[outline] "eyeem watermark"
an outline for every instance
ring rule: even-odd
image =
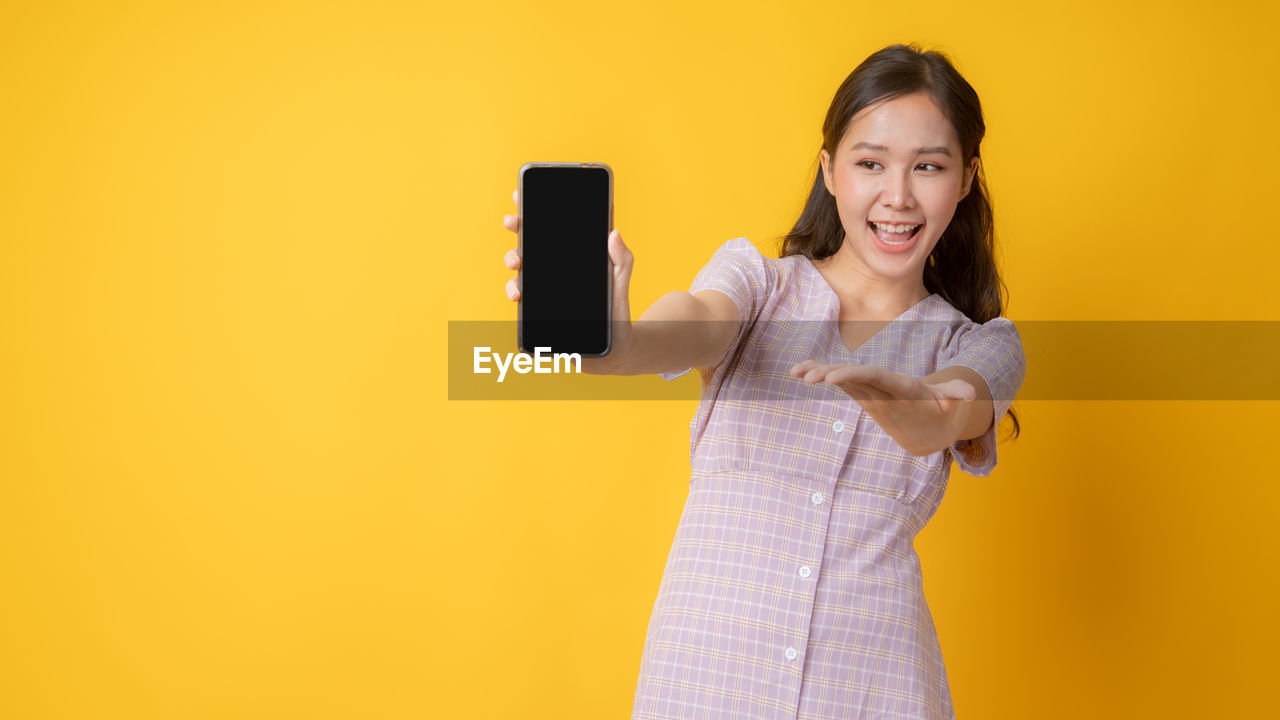
[[[533,355],[526,353],[493,353],[490,347],[474,347],[473,361],[473,374],[489,374],[493,371],[488,365],[491,360],[498,370],[497,382],[502,383],[509,369],[513,369],[520,374],[532,372],[536,374],[581,373],[581,355],[577,353],[551,353],[549,347],[536,347]],[[564,369],[560,370],[562,361]]]

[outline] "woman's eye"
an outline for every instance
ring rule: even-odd
[[[856,162],[857,166],[874,171],[883,169],[879,162],[868,160]],[[938,172],[944,170],[942,166],[932,163],[921,163],[916,166],[919,169],[932,172]]]

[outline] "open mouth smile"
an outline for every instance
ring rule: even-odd
[[[891,249],[903,249],[914,240],[923,224],[893,224],[868,221],[867,225],[879,242]]]

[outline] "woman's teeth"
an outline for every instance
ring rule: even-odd
[[[877,231],[877,235],[880,241],[888,245],[903,245],[909,242],[913,238],[916,231],[922,225],[894,224],[890,224],[875,222],[869,222]],[[894,235],[900,236],[898,239],[890,239]]]
[[[904,225],[906,224],[895,225],[873,222],[872,224],[876,227],[885,231],[895,233],[903,233],[913,230],[920,225]]]

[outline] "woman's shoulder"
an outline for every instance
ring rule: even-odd
[[[745,236],[730,239],[719,246],[711,256],[713,261],[720,260],[736,265],[747,265],[766,271],[777,279],[798,277],[804,268],[801,264],[808,261],[803,255],[795,255],[776,257],[771,254],[767,255]]]
[[[709,270],[734,272],[748,278],[770,290],[784,289],[798,284],[801,280],[803,268],[800,264],[806,258],[799,256],[775,257],[764,253],[746,237],[742,236],[731,239],[721,244],[713,253],[704,268],[704,272]]]
[[[967,351],[976,346],[983,346],[992,344],[1021,345],[1019,334],[1012,320],[1003,316],[998,316],[984,322],[975,321],[936,292],[929,319],[931,327],[942,351],[942,356],[951,357]]]
[[[761,265],[772,265],[777,263],[779,259],[766,256],[745,235],[725,241],[712,254],[712,259],[723,258],[729,258]]]
[[[947,322],[959,328],[986,327],[993,327],[1013,323],[1002,315],[985,322],[978,322],[972,319],[962,311],[957,308],[940,293],[933,293],[930,311],[931,318]]]

